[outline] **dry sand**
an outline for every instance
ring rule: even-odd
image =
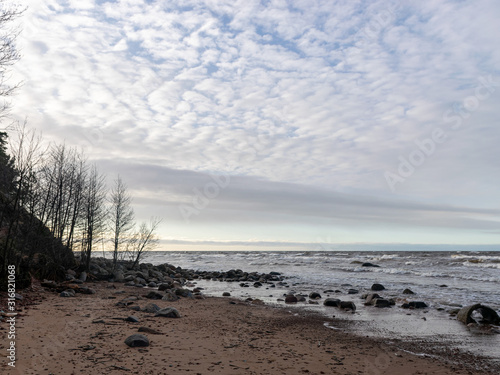
[[[342,321],[298,312],[291,313],[285,309],[256,305],[228,298],[184,299],[174,302],[148,300],[144,298],[146,290],[110,283],[89,283],[98,292],[93,295],[78,294],[74,297],[63,298],[38,286],[25,293],[25,305],[17,318],[16,331],[16,368],[8,367],[8,355],[7,322],[0,323],[0,373],[29,375],[110,374],[327,374],[371,374],[375,375],[428,374],[496,374],[498,369],[480,370],[481,360],[467,355],[450,355],[438,358],[411,354],[404,350],[404,345],[351,335]],[[165,318],[116,306],[117,301],[129,296],[139,296],[138,304],[142,307],[149,303],[155,303],[161,307],[175,307],[182,315],[180,319]],[[150,347],[130,348],[124,342],[127,337],[137,332],[142,325],[161,331],[159,335],[144,333],[150,339]],[[130,323],[121,319],[133,314],[140,319],[139,323]],[[324,324],[327,320],[341,329],[326,328]]]

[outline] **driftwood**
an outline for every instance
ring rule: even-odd
[[[488,307],[481,304],[476,304],[468,306],[462,308],[457,315],[457,319],[466,325],[470,323],[478,323],[489,324],[500,325],[500,318],[496,311]],[[482,316],[482,321],[476,321],[472,316],[473,312],[477,310]]]

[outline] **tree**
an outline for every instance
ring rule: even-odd
[[[15,19],[16,19],[25,11],[18,6],[12,5],[6,5],[4,0],[0,0],[0,97],[2,97],[2,101],[0,103],[0,120],[7,115],[10,104],[5,97],[11,96],[19,84],[9,84],[7,74],[9,68],[21,58],[16,47],[15,42],[19,32],[11,26]]]
[[[84,216],[82,226],[82,237],[81,241],[82,245],[81,252],[82,256],[81,258],[86,270],[89,272],[91,255],[94,244],[101,240],[105,230],[106,209],[105,205],[106,201],[106,193],[104,181],[104,176],[99,173],[95,165],[91,169],[85,187],[83,203],[84,209]]]
[[[153,250],[157,245],[159,241],[157,236],[155,232],[162,220],[156,217],[152,217],[149,222],[150,223],[145,222],[141,223],[137,232],[133,236],[129,244],[129,255],[132,261],[134,259],[133,267],[131,268],[135,268],[138,264],[141,258],[145,252]]]
[[[111,191],[110,204],[110,224],[113,235],[113,269],[115,269],[123,245],[130,240],[127,235],[134,228],[134,212],[131,206],[132,199],[127,189],[119,175],[114,183],[114,187]]]

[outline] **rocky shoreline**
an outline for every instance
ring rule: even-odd
[[[26,324],[21,330],[22,346],[35,352],[32,357],[47,364],[47,372],[36,372],[31,362],[21,366],[22,374],[69,373],[68,362],[83,375],[93,367],[103,372],[138,370],[146,374],[171,373],[172,367],[159,369],[148,365],[148,372],[129,359],[151,352],[162,357],[165,350],[172,351],[183,358],[176,359],[174,368],[196,367],[199,373],[234,373],[235,369],[251,374],[262,374],[279,369],[278,373],[311,373],[434,374],[494,374],[500,371],[499,364],[428,341],[416,346],[400,340],[385,340],[358,336],[349,331],[351,322],[341,319],[327,318],[300,308],[295,302],[308,299],[308,303],[316,303],[323,297],[315,291],[307,296],[289,294],[283,298],[288,300],[287,309],[277,309],[267,306],[257,298],[250,298],[245,301],[231,298],[214,298],[205,296],[203,289],[195,284],[201,280],[229,281],[240,287],[268,288],[289,286],[286,277],[278,272],[262,273],[231,270],[224,272],[209,272],[184,269],[168,264],[157,265],[142,264],[136,269],[130,269],[131,264],[121,261],[114,271],[111,260],[96,257],[92,262],[90,274],[67,270],[65,282],[43,281],[39,288],[22,297],[25,301],[34,301],[39,295],[46,300],[42,303],[28,303],[19,311],[19,316]],[[65,337],[59,337],[55,352],[48,358],[43,353],[43,343],[37,342],[36,337],[44,337],[39,326],[42,313],[59,321]],[[326,297],[322,303],[348,311],[356,309],[354,302]],[[377,307],[386,303],[374,292],[381,286],[372,286],[373,292],[362,296],[365,303]],[[105,353],[106,362],[89,365],[95,356],[84,356],[99,350]],[[82,354],[80,361],[70,362],[75,350]],[[108,362],[119,356],[126,364]],[[193,352],[184,359],[185,344]],[[298,346],[304,347],[303,352],[290,355]],[[51,321],[45,334],[58,326]],[[75,348],[70,350],[63,343],[69,340]],[[279,356],[269,357],[269,350],[279,352]],[[289,367],[291,358],[300,365]],[[195,348],[200,342],[201,353],[196,354]],[[251,360],[254,353],[258,353],[260,360]],[[276,316],[282,329],[276,330]],[[240,334],[243,328],[248,331],[247,337]],[[258,344],[266,340],[268,346]],[[242,358],[236,365],[234,358]],[[420,354],[412,354],[418,348]],[[112,341],[102,339],[112,337]],[[285,345],[287,349],[277,347]]]

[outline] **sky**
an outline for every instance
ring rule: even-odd
[[[156,216],[164,218],[159,230],[162,250],[287,249],[316,250],[373,245],[403,248],[409,244],[491,245],[500,244],[500,48],[500,2],[492,0],[357,1],[213,0],[20,0],[16,3],[29,7],[20,21],[18,44],[23,58],[13,67],[12,79],[23,82],[12,102],[12,116],[41,131],[45,139],[85,149],[88,156],[108,178],[109,185],[120,174],[132,194],[137,221]]]

